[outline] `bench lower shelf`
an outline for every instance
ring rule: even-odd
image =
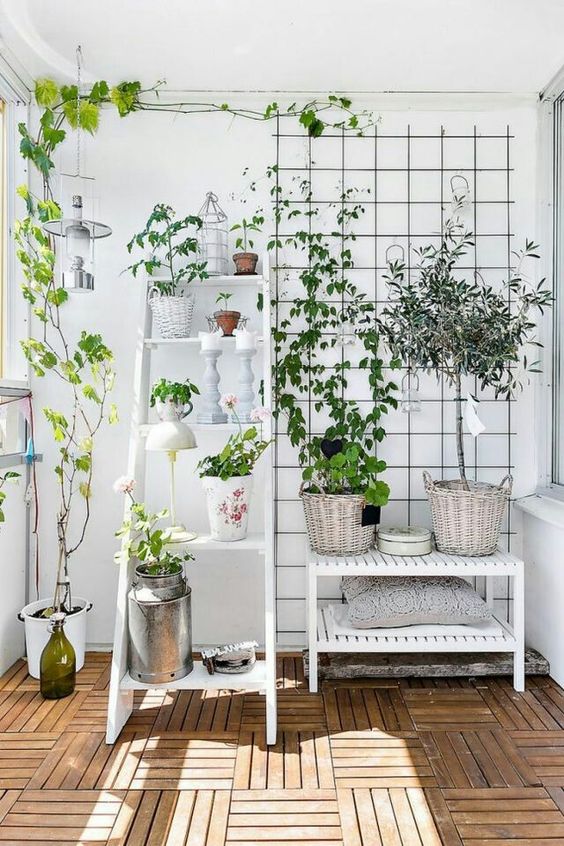
[[[248,689],[257,690],[265,689],[267,685],[267,678],[266,661],[257,659],[256,665],[248,672],[239,674],[221,674],[217,673],[210,675],[200,660],[196,658],[193,671],[182,679],[154,684],[147,684],[133,679],[129,673],[123,676],[119,687],[124,690],[152,690],[156,689],[173,690],[204,690],[208,689],[231,690],[244,690]]]
[[[337,602],[324,605],[318,608],[317,631],[317,651],[322,652],[433,652],[515,652],[517,642],[510,627],[504,622],[495,617],[478,627],[469,627],[467,633],[464,631],[467,627],[442,625],[401,627],[401,629],[389,628],[358,630],[358,634],[351,634],[349,628],[342,627],[336,619],[333,610],[342,608],[342,604]]]

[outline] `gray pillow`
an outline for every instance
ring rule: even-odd
[[[351,576],[342,578],[342,591],[348,603],[349,619],[352,626],[356,628],[391,627],[421,624],[444,624],[449,625],[472,624],[492,618],[491,610],[484,601],[464,579],[456,577],[403,577]]]

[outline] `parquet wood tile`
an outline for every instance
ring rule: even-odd
[[[133,750],[133,740],[129,762],[134,768],[130,785],[131,789],[180,790],[202,789],[209,790],[232,789],[239,735],[238,733],[190,732],[166,732],[137,740],[137,747]],[[119,770],[122,777],[124,764]]]
[[[338,789],[338,800],[343,829],[344,846],[425,846],[441,846],[442,842],[423,790],[419,788],[396,788],[387,789],[381,788]]]
[[[344,842],[335,790],[306,790],[252,789],[248,790],[233,790],[227,832],[227,843],[235,843],[239,846],[248,846],[259,843],[278,844],[299,843],[305,846],[321,846],[327,844],[338,846]]]
[[[43,700],[21,661],[0,678],[0,844],[108,844],[112,846],[232,846],[306,844],[332,846],[552,846],[564,842],[564,692],[548,677],[527,678],[527,692],[516,694],[507,678],[447,679],[385,679],[324,682],[321,694],[309,694],[300,656],[278,656],[279,735],[276,746],[266,747],[264,699],[258,692],[207,691],[135,691],[133,713],[116,744],[104,743],[109,679],[109,655],[89,654],[74,695],[58,702]]]
[[[330,743],[335,780],[338,788],[376,788],[437,786],[436,779],[422,743],[415,732],[390,734],[383,731],[373,730],[360,732],[354,731],[332,734]]]
[[[564,843],[564,815],[552,798],[545,790],[521,788],[516,790],[501,789],[464,790],[445,790],[443,795],[445,803],[463,846],[541,846]]]

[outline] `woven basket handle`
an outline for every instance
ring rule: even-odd
[[[510,495],[512,491],[513,482],[513,478],[511,474],[507,474],[502,480],[499,485],[499,489],[502,490],[506,488],[508,494]]]
[[[427,470],[423,470],[423,474],[422,472],[425,488],[427,490],[432,490],[435,484],[430,474]]]
[[[148,300],[150,301],[156,297],[161,297],[162,295],[161,291],[156,286],[152,286],[149,290],[148,295]]]

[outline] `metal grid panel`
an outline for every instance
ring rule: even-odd
[[[412,248],[436,241],[450,204],[452,176],[460,175],[466,179],[471,194],[466,214],[468,227],[475,234],[475,245],[459,268],[467,275],[480,273],[494,284],[508,278],[512,248],[511,213],[512,139],[509,125],[503,133],[481,133],[476,125],[468,134],[450,134],[443,125],[434,133],[418,134],[408,125],[403,133],[388,134],[376,125],[371,135],[359,137],[333,131],[314,140],[284,130],[286,125],[279,119],[276,136],[278,188],[296,177],[307,178],[311,187],[311,206],[323,208],[341,202],[342,191],[353,186],[363,193],[359,200],[367,211],[352,246],[355,260],[354,276],[379,309],[387,298],[385,252],[391,246],[403,247],[408,273],[412,266]],[[392,490],[389,506],[383,510],[382,521],[387,524],[430,524],[430,516],[421,478],[423,469],[429,469],[435,478],[457,477],[454,428],[454,401],[449,385],[420,373],[422,412],[414,415],[393,412],[384,423],[388,435],[377,453],[389,463],[385,476]],[[296,456],[285,438],[284,420],[277,422],[275,461],[277,532],[277,629],[280,645],[302,643],[305,635],[305,580],[304,557],[305,528],[298,493],[300,474]],[[480,415],[488,428],[476,441],[468,434],[465,447],[469,477],[495,483],[512,470],[512,400],[496,399],[491,391],[481,392],[475,379],[468,380],[465,388],[480,399]],[[279,255],[275,258],[276,324],[281,318],[281,310],[293,300],[285,295],[286,277],[304,268],[290,265]],[[496,609],[509,619],[512,613],[509,580],[500,578],[496,587]],[[501,546],[509,551],[513,532],[509,512],[502,529]],[[319,424],[309,399],[305,415],[311,432],[318,431]],[[327,599],[338,595],[338,580],[327,580]],[[350,396],[363,404],[362,384],[351,375],[357,391]],[[344,347],[341,354],[355,356],[350,347]],[[286,235],[282,226],[275,236]],[[353,367],[360,380],[365,375]]]

